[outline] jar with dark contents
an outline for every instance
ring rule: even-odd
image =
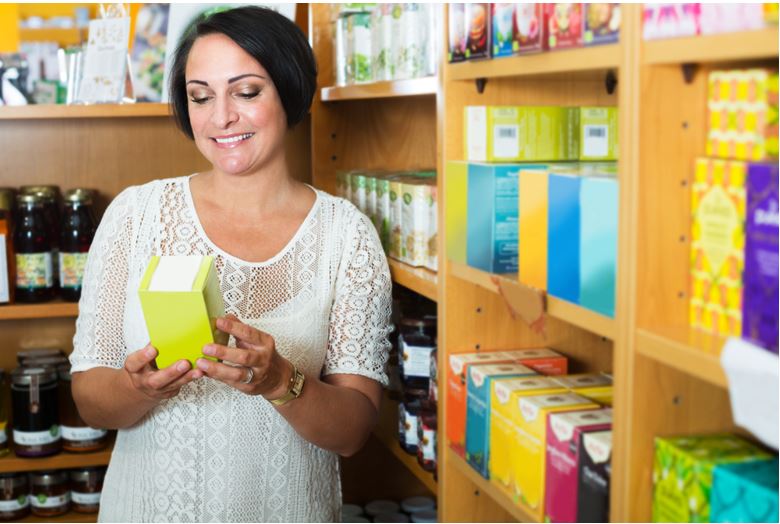
[[[435,349],[436,333],[436,319],[431,317],[416,318],[412,317],[403,317],[400,324],[399,347],[399,364],[404,388],[419,388],[428,390],[430,374],[430,353]]]
[[[72,470],[70,474],[71,502],[73,511],[83,513],[96,513],[99,511],[100,499],[106,469],[101,467],[91,467]]]
[[[53,368],[18,368],[13,372],[11,391],[13,414],[13,441],[15,454],[22,457],[41,457],[56,454],[61,450],[61,433],[59,425],[59,416],[57,387],[57,371]]]
[[[96,225],[92,211],[93,199],[92,191],[85,189],[73,189],[66,193],[64,199],[65,200],[62,226],[59,239],[59,263],[60,293],[63,300],[75,302],[80,299],[83,276],[88,252],[96,231]]]
[[[51,300],[55,295],[54,253],[50,236],[51,232],[44,216],[44,204],[37,195],[21,194],[17,198],[17,219],[14,234],[14,245],[16,261],[15,290],[15,297],[18,302],[36,303]]]
[[[25,473],[2,473],[0,476],[0,521],[18,521],[26,517],[30,512],[28,475]]]
[[[63,450],[80,453],[97,451],[104,448],[108,445],[108,432],[103,429],[95,429],[86,424],[82,419],[75,404],[72,394],[72,379],[70,371],[70,364],[58,367],[59,385],[59,403],[60,425]]]
[[[49,348],[38,348],[34,349],[30,349],[17,352],[17,362],[23,366],[25,361],[38,358],[61,357],[65,357],[65,353],[61,349]]]
[[[31,473],[30,480],[31,485],[30,494],[30,502],[32,513],[37,516],[44,517],[53,517],[65,514],[69,511],[70,505],[70,492],[67,473],[64,471],[40,471]]]
[[[10,452],[8,435],[9,421],[7,406],[7,400],[9,396],[8,382],[5,370],[0,369],[0,457],[7,455]]]
[[[417,456],[418,462],[425,471],[432,472],[436,470],[437,460],[437,440],[436,436],[437,432],[437,414],[435,408],[429,404],[420,411],[418,426],[418,445]]]
[[[411,455],[416,455],[418,447],[418,432],[417,428],[419,416],[422,406],[420,400],[415,400],[408,402],[403,402],[399,404],[399,442],[402,449]]]
[[[435,409],[438,399],[438,353],[436,347],[430,354],[429,368],[430,372],[428,402],[432,404]]]

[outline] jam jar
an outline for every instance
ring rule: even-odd
[[[430,404],[424,405],[419,415],[418,426],[418,443],[417,456],[418,462],[425,471],[432,472],[436,470],[437,458],[437,414],[435,408]]]
[[[0,520],[5,521],[18,521],[24,518],[30,513],[29,500],[29,488],[28,477],[26,473],[2,473],[0,476]]]
[[[97,513],[99,509],[100,500],[106,468],[100,467],[90,467],[73,470],[70,473],[70,480],[72,509],[77,512],[84,513]]]
[[[59,416],[57,387],[57,371],[53,368],[17,368],[12,375],[13,440],[15,454],[24,457],[41,457],[58,453],[61,449],[61,432],[58,424]]]
[[[400,323],[400,332],[398,344],[399,350],[399,362],[403,384],[405,388],[420,388],[428,390],[430,374],[430,353],[435,349],[436,329],[436,317],[403,317]]]
[[[59,403],[60,425],[63,449],[70,452],[92,452],[105,448],[108,443],[108,432],[103,429],[96,429],[89,426],[82,420],[75,404],[72,394],[72,377],[70,371],[70,364],[58,366],[59,386]]]
[[[39,358],[58,357],[65,357],[64,353],[61,349],[49,348],[37,348],[35,349],[30,349],[17,352],[17,361],[20,365],[24,365],[26,361]]]
[[[53,250],[50,230],[44,216],[44,204],[36,195],[26,194],[20,194],[17,198],[17,219],[14,234],[14,243],[16,267],[15,284],[15,297],[18,302],[38,303],[50,300],[54,297],[55,289],[54,258],[56,254]]]
[[[31,482],[30,497],[31,510],[34,515],[42,517],[52,517],[64,514],[68,512],[70,505],[70,493],[66,471],[61,471],[52,470],[48,471],[43,471],[33,472],[30,477]]]
[[[412,400],[403,402],[399,404],[399,442],[403,450],[412,455],[416,455],[418,448],[418,427],[420,413],[422,409],[422,402],[419,400]]]
[[[59,240],[59,262],[60,294],[65,301],[77,302],[80,297],[85,264],[88,252],[96,231],[96,226],[92,210],[93,200],[92,191],[85,189],[74,189],[67,192],[64,197],[65,201],[63,219]]]

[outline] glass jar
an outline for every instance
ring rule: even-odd
[[[60,220],[60,209],[59,205],[60,197],[60,190],[58,186],[54,185],[35,185],[31,186],[22,186],[20,189],[20,194],[32,195],[37,197],[43,202],[45,223],[48,230],[52,245],[52,249],[56,249],[58,244]]]
[[[8,425],[7,400],[9,397],[8,382],[5,370],[0,369],[0,457],[4,456],[10,453],[8,437]]]
[[[15,454],[22,457],[41,457],[56,454],[61,450],[61,432],[58,424],[57,373],[54,368],[17,368],[12,375],[13,441]]]
[[[430,355],[429,368],[430,377],[429,382],[428,402],[432,404],[435,409],[438,399],[438,353],[436,348],[434,348]]]
[[[63,365],[70,365],[67,357],[63,355],[59,356],[44,357],[24,358],[20,363],[20,367],[52,367],[56,368]]]
[[[429,404],[423,406],[419,415],[418,422],[418,445],[417,456],[418,462],[422,468],[426,471],[432,472],[436,470],[437,458],[437,451],[436,447],[437,443],[437,414],[435,408]]]
[[[417,428],[419,416],[422,406],[419,400],[410,401],[399,403],[399,442],[402,449],[413,456],[417,453],[418,443],[418,432]]]
[[[18,521],[24,518],[30,513],[29,500],[29,488],[28,477],[26,473],[2,473],[0,476],[0,520],[5,521]]]
[[[81,453],[97,451],[105,448],[108,444],[108,432],[103,429],[94,429],[87,425],[81,418],[72,395],[72,378],[69,364],[58,367],[59,385],[59,404],[60,426],[62,438],[62,446],[65,451]]]
[[[38,348],[36,349],[30,349],[17,352],[17,360],[20,365],[23,365],[25,360],[38,358],[55,357],[65,357],[65,353],[61,349],[45,348]]]
[[[73,470],[70,472],[72,510],[82,513],[97,513],[99,510],[100,498],[106,469],[101,467],[92,467]]]
[[[54,295],[53,251],[50,233],[44,215],[44,205],[40,198],[35,195],[21,194],[17,198],[17,220],[14,236],[14,247],[16,255],[15,299],[19,302],[42,302],[53,299]]]
[[[429,390],[430,364],[430,354],[435,347],[436,333],[436,319],[429,317],[416,318],[410,317],[403,317],[400,324],[399,345],[399,363],[404,388],[422,389]]]
[[[64,199],[64,219],[59,239],[59,262],[60,294],[64,300],[75,302],[79,300],[87,254],[95,234],[96,226],[91,209],[93,204],[92,191],[84,189],[74,189],[66,192]]]
[[[70,491],[68,485],[67,473],[64,471],[53,471],[43,471],[33,472],[30,477],[31,488],[30,491],[30,502],[32,513],[37,516],[44,517],[52,517],[62,515],[68,512],[70,505]]]
[[[3,235],[0,244],[5,250],[4,256],[6,267],[5,274],[0,276],[4,282],[2,287],[4,291],[0,297],[0,302],[14,302],[16,273],[15,266],[15,252],[13,246],[13,236],[14,226],[13,214],[14,210],[15,194],[13,190],[9,188],[0,188],[0,235]]]

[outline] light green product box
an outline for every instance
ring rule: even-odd
[[[418,78],[423,76],[425,68],[425,52],[424,48],[425,42],[424,10],[421,3],[404,3],[401,17],[401,67],[396,72],[397,78],[402,79]]]
[[[581,107],[579,119],[580,148],[579,153],[579,159],[583,161],[594,161],[617,160],[618,152],[618,110],[614,107]]]
[[[410,265],[418,267],[424,267],[428,265],[431,245],[435,246],[435,236],[431,238],[431,208],[435,203],[433,193],[435,189],[435,179],[430,177],[408,176],[401,179],[402,203],[401,240],[401,260]]]
[[[364,83],[373,81],[373,73],[371,65],[372,53],[372,20],[370,11],[365,11],[345,14],[347,18],[347,38],[350,43],[348,47],[352,53],[347,58],[347,65],[348,69],[347,82],[351,80],[355,83]]]
[[[365,214],[367,210],[367,181],[366,174],[362,172],[353,171],[350,176],[351,197],[351,201],[359,210]]]
[[[61,82],[54,80],[41,79],[36,81],[33,93],[33,99],[36,104],[63,104],[66,102],[67,94],[67,88]]]
[[[579,108],[551,106],[468,106],[464,108],[465,134],[465,148],[467,160],[479,162],[509,162],[570,161],[577,160],[579,156]]]
[[[402,175],[396,175],[389,178],[390,223],[389,247],[388,256],[397,260],[402,261],[402,248],[401,250],[402,240],[403,200]]]
[[[390,244],[390,217],[391,213],[390,208],[391,204],[390,199],[390,176],[386,174],[377,176],[376,181],[376,222],[375,222],[383,249],[388,252]]]
[[[656,438],[653,477],[654,488],[652,507],[652,522],[710,522],[710,497],[712,488],[714,468],[719,465],[741,463],[757,460],[767,460],[773,458],[770,454],[745,440],[730,434],[717,434],[703,436]]]
[[[446,252],[448,260],[457,263],[466,264],[467,213],[468,177],[468,162],[460,161],[449,161],[446,166],[445,176],[446,184],[446,204],[445,208],[446,240]]]
[[[376,173],[366,173],[366,214],[376,228]]]
[[[434,177],[429,185],[430,189],[430,199],[428,209],[429,216],[428,223],[428,258],[425,267],[435,272],[438,271],[438,188]]]
[[[376,82],[394,80],[396,76],[396,66],[398,62],[398,50],[401,43],[401,18],[403,9],[401,4],[384,3],[378,5],[372,12],[372,26],[374,30],[374,37],[372,43],[372,65]]]
[[[151,343],[159,352],[155,362],[160,369],[167,367],[182,359],[188,360],[193,366],[198,358],[217,359],[203,356],[203,345],[213,343],[227,345],[228,335],[216,329],[216,319],[225,315],[222,295],[213,257],[207,256],[152,256],[139,286],[139,297]]]

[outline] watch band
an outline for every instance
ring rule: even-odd
[[[287,392],[281,397],[270,401],[273,405],[279,406],[283,405],[292,400],[299,397],[302,391],[305,380],[305,376],[297,368],[293,363],[293,371]]]

